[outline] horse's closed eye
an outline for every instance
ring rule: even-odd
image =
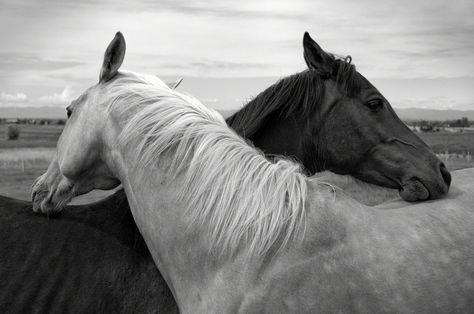
[[[379,99],[374,99],[369,101],[365,104],[371,111],[375,112],[381,109],[384,105],[384,104],[383,100]]]

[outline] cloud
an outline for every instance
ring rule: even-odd
[[[53,95],[43,96],[38,98],[36,102],[39,104],[46,106],[64,106],[70,102],[74,98],[72,95],[72,87],[70,86],[66,86],[61,93],[54,93]]]
[[[74,97],[72,93],[72,89],[71,86],[65,86],[63,90],[59,93],[54,93],[51,95],[47,95],[34,98],[29,98],[26,94],[22,93],[11,94],[3,92],[0,95],[0,107],[36,107],[49,106],[64,107],[71,102]]]
[[[104,10],[108,12],[115,12],[125,11],[131,13],[153,11],[163,13],[175,13],[193,15],[198,15],[210,17],[215,16],[220,16],[228,18],[239,18],[243,17],[250,18],[300,18],[303,16],[309,17],[312,13],[301,10],[301,3],[310,2],[306,0],[299,0],[297,5],[289,4],[284,0],[273,0],[270,9],[268,3],[259,3],[252,0],[242,0],[237,3],[233,3],[228,1],[212,0],[199,1],[179,0],[136,0],[131,7],[129,0],[122,0],[84,1],[65,0],[61,1],[53,0],[43,0],[40,7],[35,1],[25,0],[10,1],[6,7],[11,12],[16,12],[29,11],[28,14],[38,13],[48,15],[60,11],[66,14],[72,10],[82,12],[87,12],[100,10]]]
[[[468,103],[464,103],[452,98],[444,96],[434,96],[436,97],[417,98],[403,99],[393,102],[393,106],[396,108],[421,108],[426,109],[449,110],[472,110],[472,104]]]
[[[40,55],[32,53],[14,53],[8,52],[0,53],[0,68],[3,71],[35,70],[42,71],[48,71],[62,69],[66,69],[78,66],[84,63],[68,58],[46,58]]]
[[[241,19],[243,18],[248,19],[288,19],[292,20],[297,19],[307,19],[311,17],[311,13],[300,9],[300,5],[289,5],[283,1],[273,1],[271,10],[266,3],[261,5],[252,0],[243,0],[236,3],[227,3],[219,0],[198,2],[197,1],[175,0],[167,0],[158,2],[148,2],[142,3],[142,8],[145,9],[164,10],[163,9],[181,14],[202,15]]]
[[[27,97],[24,93],[10,94],[3,92],[0,95],[0,102],[5,103],[19,103],[27,101]]]
[[[0,36],[3,40],[0,49],[0,68],[10,71],[31,70],[58,72],[52,70],[65,69],[60,73],[75,75],[86,73],[81,63],[98,66],[97,56],[101,55],[114,31],[121,29],[130,41],[130,52],[125,62],[144,52],[150,52],[152,61],[164,55],[172,57],[166,68],[168,75],[182,73],[184,64],[192,76],[254,76],[282,75],[304,64],[301,57],[301,36],[307,29],[331,52],[354,55],[354,62],[370,77],[456,77],[472,75],[472,71],[465,65],[474,63],[473,44],[474,25],[470,16],[474,9],[473,1],[457,0],[456,5],[442,0],[423,1],[393,0],[382,1],[364,0],[357,1],[335,0],[330,3],[310,0],[276,1],[260,1],[244,0],[236,2],[213,0],[196,1],[176,0],[136,0],[131,5],[129,1],[71,1],[45,0],[40,3],[30,0],[5,1],[0,14]],[[194,62],[204,58],[230,63],[198,64]],[[270,65],[264,69],[258,66],[263,63]],[[244,64],[239,69],[232,62]],[[11,29],[15,29],[16,36],[12,36]],[[35,28],[30,27],[33,20]]]
[[[359,71],[370,79],[448,78],[473,77],[474,51],[474,23],[471,16],[474,9],[474,0],[457,0],[453,3],[442,0],[421,1],[403,0],[376,1],[372,0],[352,1],[348,0],[318,1],[311,0],[237,1],[138,0],[131,3],[125,0],[82,1],[64,0],[2,0],[0,14],[0,89],[13,95],[18,90],[29,96],[27,103],[64,104],[70,96],[61,89],[68,84],[79,92],[96,82],[103,52],[118,29],[126,35],[128,52],[124,62],[125,69],[165,76],[217,77],[253,77],[284,76],[305,69],[301,43],[303,32],[308,30],[324,49],[342,55],[351,55]],[[474,88],[463,88],[460,95],[464,98],[474,99]],[[401,89],[394,89],[392,94],[399,99],[409,98],[399,96]],[[420,92],[429,97],[433,89]],[[449,97],[459,99],[459,94],[450,93]],[[408,85],[405,90],[416,89]]]

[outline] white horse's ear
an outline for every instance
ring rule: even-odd
[[[304,54],[304,58],[309,69],[315,70],[323,74],[331,73],[333,58],[322,49],[310,36],[308,32],[305,32],[303,39]]]
[[[125,39],[121,32],[117,32],[115,36],[109,45],[104,55],[104,58],[99,78],[99,82],[105,82],[113,78],[117,73],[123,61],[126,49]]]

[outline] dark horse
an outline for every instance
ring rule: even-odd
[[[370,182],[401,189],[401,196],[409,200],[420,200],[440,197],[448,191],[450,176],[446,169],[428,148],[400,122],[386,100],[370,83],[357,73],[348,60],[338,60],[324,51],[305,33],[304,48],[308,70],[283,79],[260,94],[244,108],[227,120],[228,124],[243,136],[247,137],[268,154],[287,155],[299,159],[310,173],[326,169],[341,173],[349,173]],[[178,312],[173,297],[156,267],[133,221],[124,193],[120,191],[105,200],[85,206],[70,206],[58,217],[45,218],[32,214],[31,203],[0,197],[0,232],[2,239],[0,246],[2,256],[0,267],[0,312],[36,312],[115,312],[159,313]]]
[[[240,111],[227,119],[228,124],[240,134],[252,141],[254,145],[270,155],[285,155],[294,157],[301,162],[310,174],[327,169],[340,174],[349,174],[364,181],[399,190],[402,198],[408,201],[415,201],[439,198],[446,194],[449,188],[451,177],[445,166],[433,153],[429,147],[402,123],[386,99],[372,84],[356,71],[349,58],[338,60],[322,50],[316,42],[306,33],[303,40],[304,48],[304,56],[309,69],[284,79],[267,89]]]

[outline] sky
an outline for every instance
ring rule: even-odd
[[[185,78],[180,88],[218,107],[235,108],[279,78],[301,71],[306,68],[302,55],[302,35],[307,30],[325,50],[342,56],[351,55],[358,71],[371,81],[397,107],[421,107],[435,109],[474,109],[474,0],[390,0],[386,1],[312,0],[268,1],[243,0],[235,1],[212,0],[198,1],[168,0],[115,1],[27,0],[0,0],[0,106],[65,106],[86,88],[97,82],[104,51],[117,30],[121,30],[127,40],[127,50],[123,67],[137,72],[152,73],[170,82],[180,76]]]

